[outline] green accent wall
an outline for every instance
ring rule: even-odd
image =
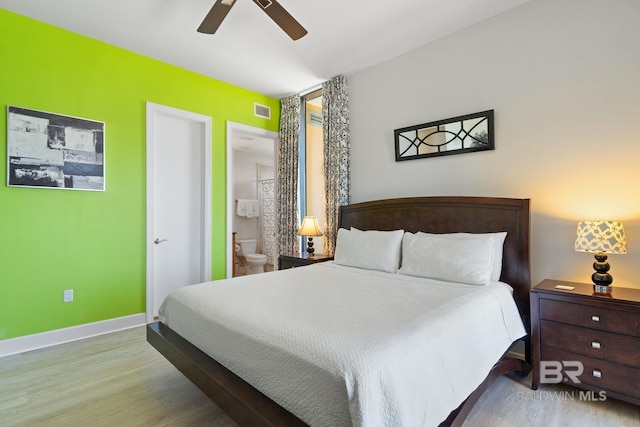
[[[212,276],[215,280],[226,276],[226,122],[231,121],[274,131],[278,130],[280,100],[232,85],[0,9],[0,109],[0,151],[6,159],[7,105],[11,105],[105,122],[105,192],[76,191],[12,187],[6,187],[7,162],[0,162],[4,182],[0,184],[0,340],[12,338],[144,312],[146,301],[145,267],[146,141],[146,101],[152,102],[211,116],[213,121]],[[253,117],[254,102],[271,106],[273,117],[269,120]],[[64,289],[74,289],[74,302],[63,303]]]

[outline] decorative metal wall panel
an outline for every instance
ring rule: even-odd
[[[493,110],[481,112],[417,125],[394,130],[395,138],[396,161],[412,160],[414,159],[488,150],[494,150]]]

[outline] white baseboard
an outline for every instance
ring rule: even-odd
[[[144,325],[146,321],[145,313],[140,313],[132,315],[55,330],[26,336],[9,339],[0,341],[0,357],[7,356],[56,345],[78,340],[95,336]]]

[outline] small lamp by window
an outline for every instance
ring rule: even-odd
[[[575,246],[575,251],[595,253],[595,261],[593,265],[595,272],[592,276],[595,292],[607,294],[611,292],[612,276],[608,273],[610,266],[607,261],[607,254],[626,254],[626,239],[622,222],[610,221],[581,221],[578,225]]]
[[[319,226],[317,217],[313,216],[305,216],[299,229],[297,235],[302,236],[308,236],[307,245],[307,253],[312,257],[314,253],[313,242],[313,236],[322,236],[323,233]]]

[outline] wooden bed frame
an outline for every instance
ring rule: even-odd
[[[503,267],[501,280],[514,288],[514,299],[520,311],[525,326],[529,331],[529,300],[530,284],[529,261],[529,199],[521,199],[473,197],[421,197],[382,200],[349,205],[340,208],[339,223],[342,228],[354,227],[364,230],[388,230],[401,229],[412,232],[421,231],[435,233],[467,232],[472,233],[507,232],[503,252]],[[237,423],[244,426],[302,426],[306,424],[200,350],[161,322],[147,324],[147,341],[208,396]],[[530,371],[530,335],[525,338],[525,361],[505,355],[498,361],[480,386],[443,422],[440,426],[460,426],[476,402],[493,381],[508,372],[518,372],[526,374]]]

